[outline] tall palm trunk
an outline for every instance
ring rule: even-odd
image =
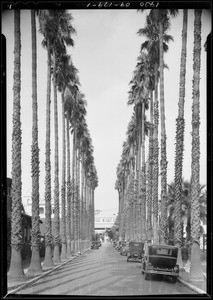
[[[61,239],[62,244],[61,255],[61,259],[66,260],[67,258],[67,250],[66,231],[66,190],[65,186],[66,172],[66,157],[65,128],[65,113],[64,104],[65,106],[64,99],[64,90],[63,90],[61,95],[62,97],[62,176],[61,195],[61,205],[62,209],[61,210],[62,214],[61,215],[62,228]]]
[[[183,9],[183,19],[182,42],[181,60],[180,73],[180,79],[179,98],[179,102],[178,104],[179,108],[178,117],[176,121],[176,141],[175,164],[175,177],[174,181],[175,187],[174,200],[175,204],[174,209],[174,239],[175,245],[179,246],[178,261],[179,269],[183,268],[183,264],[182,259],[180,248],[182,239],[182,228],[181,223],[182,225],[181,214],[181,206],[182,184],[182,173],[183,157],[184,135],[185,124],[184,115],[185,90],[186,63],[187,47],[187,25],[188,13],[187,9]]]
[[[44,268],[52,267],[54,264],[52,258],[52,232],[51,209],[51,172],[50,149],[50,132],[51,134],[50,119],[51,115],[50,114],[51,111],[50,108],[51,78],[51,59],[50,44],[48,39],[47,41],[47,65],[48,63],[47,70],[47,89],[46,112],[46,137],[45,170],[46,174],[45,175],[45,248],[45,257],[43,265],[43,269]]]
[[[127,241],[127,199],[126,195],[127,187],[128,179],[127,181],[128,175],[126,175],[123,182],[122,187],[122,192],[123,196],[122,194],[123,200],[123,226],[122,224],[123,232],[123,240]]]
[[[91,231],[91,191],[90,180],[89,178],[88,187],[89,187],[88,190],[88,234],[89,246],[92,240]]]
[[[68,110],[67,113],[67,124],[66,128],[67,132],[67,256],[70,257],[71,255],[71,186],[70,167],[70,135],[69,128],[70,114]]]
[[[121,187],[120,189],[121,197],[121,224],[119,226],[120,233],[121,237],[121,241],[122,239],[124,242],[125,238],[124,223],[124,188]],[[120,228],[121,226],[121,230]]]
[[[32,51],[32,112],[33,110],[32,119],[33,123],[32,130],[32,145],[31,149],[32,153],[31,155],[32,179],[32,229],[31,233],[32,253],[30,266],[28,270],[28,274],[33,274],[42,272],[39,250],[39,236],[40,232],[39,215],[39,159],[38,136],[38,125],[37,102],[37,57],[36,34],[36,29],[35,10],[31,10],[31,17]]]
[[[85,249],[85,240],[84,227],[85,213],[84,208],[85,210],[84,203],[84,190],[85,192],[84,185],[84,153],[82,153],[82,157],[81,172],[81,219],[80,228],[81,234],[82,246],[83,252]]]
[[[161,168],[161,220],[160,225],[161,243],[166,243],[167,241],[167,226],[166,222],[167,218],[167,163],[166,142],[166,138],[165,117],[165,112],[164,91],[164,74],[163,65],[164,63],[163,58],[164,54],[163,49],[163,25],[161,20],[159,23],[159,38],[160,60],[160,106],[161,128],[161,160],[160,164]]]
[[[88,234],[88,183],[87,172],[85,175],[85,229],[86,243],[86,247],[88,247],[89,240],[87,239],[89,239]]]
[[[139,241],[141,238],[141,230],[142,232],[141,223],[141,203],[142,199],[141,194],[141,175],[140,177],[141,171],[141,157],[142,139],[142,104],[141,102],[138,106],[138,149],[138,154],[137,169],[136,178],[137,182],[136,191],[137,195],[136,202],[136,221],[137,223],[136,228],[136,232],[137,240]]]
[[[119,203],[118,201],[119,205],[118,203],[118,209],[119,223],[119,241],[123,240],[122,239],[121,234],[122,236],[122,232],[121,217],[121,193],[119,189],[118,190]]]
[[[142,219],[143,223],[142,224],[143,236],[143,240],[146,240],[147,236],[146,231],[146,207],[147,203],[146,198],[146,171],[145,152],[145,104],[143,100],[142,105],[142,173],[141,171],[142,179],[142,183],[141,187],[142,193],[142,206],[141,208],[143,212],[142,215]]]
[[[201,47],[201,19],[202,9],[195,9],[194,31],[194,35],[193,68],[194,73],[193,76],[193,93],[192,116],[192,152],[191,173],[192,171],[191,180],[191,232],[192,240],[191,259],[190,276],[193,278],[199,278],[203,279],[203,275],[200,257],[200,210],[199,206],[200,170],[200,138],[199,134],[200,120],[200,101],[199,97],[200,73]]]
[[[61,261],[60,258],[60,250],[59,252],[60,246],[60,222],[59,201],[59,166],[58,145],[58,115],[57,100],[57,96],[56,75],[56,55],[54,52],[53,78],[54,102],[54,125],[55,133],[54,131],[55,137],[55,158],[54,156],[55,162],[54,160],[55,164],[54,177],[55,175],[54,182],[54,250],[53,259],[54,263],[57,263]]]
[[[131,203],[130,210],[130,227],[131,239],[134,239],[134,220],[135,222],[134,217],[134,208],[135,192],[135,184],[134,186],[135,180],[135,167],[132,173],[131,183],[130,194],[130,205]]]
[[[132,216],[132,231],[133,239],[136,240],[138,239],[136,238],[137,234],[136,230],[137,224],[137,199],[138,201],[137,196],[137,170],[135,170],[134,175],[133,188],[132,192],[133,190],[132,201],[132,209],[133,207]]]
[[[14,73],[13,77],[14,81],[13,90],[13,122],[12,145],[12,208],[11,231],[11,244],[12,248],[10,269],[9,272],[9,276],[14,277],[19,277],[24,275],[22,264],[21,252],[22,242],[22,214],[21,216],[22,202],[21,200],[22,196],[21,165],[21,140],[20,103],[21,77],[21,41],[20,18],[20,10],[14,10],[14,37],[15,41],[14,48]]]
[[[76,223],[75,206],[75,157],[76,145],[75,147],[76,141],[75,143],[76,137],[75,129],[74,127],[73,134],[73,145],[72,164],[72,186],[71,211],[71,237],[72,235],[71,244],[71,251],[73,255],[76,251],[75,246],[75,241],[76,233],[75,235],[76,229]]]
[[[86,227],[87,225],[86,231],[87,241],[87,245],[89,248],[89,242],[90,244],[89,238],[90,240],[89,229],[89,224],[90,220],[89,215],[89,204],[90,206],[89,199],[90,201],[89,196],[89,181],[88,176],[87,174],[86,181]]]
[[[153,109],[154,117],[154,121],[153,142],[153,193],[152,197],[153,207],[153,242],[158,244],[159,240],[159,230],[158,221],[159,223],[158,216],[158,211],[159,213],[158,206],[158,189],[159,183],[158,185],[159,167],[159,155],[158,134],[159,115],[158,100],[158,65],[159,64],[155,63],[155,80],[154,105]]]
[[[94,193],[93,193],[94,191],[92,185],[92,181],[91,184],[91,242],[94,235],[94,222],[93,224],[94,220],[94,206],[93,199],[94,201],[93,197]]]
[[[77,191],[77,195],[76,199],[77,201],[76,205],[77,211],[76,209],[77,215],[77,245],[79,254],[81,252],[80,245],[80,213],[80,159],[79,148],[78,146],[77,152],[76,169],[76,175]]]
[[[153,187],[153,181],[152,183],[153,175],[153,94],[151,91],[150,104],[150,121],[149,140],[149,144],[148,163],[148,180],[147,193],[148,213],[148,241],[151,242],[153,237],[153,233],[152,230],[153,228],[152,223],[153,205],[152,201]]]

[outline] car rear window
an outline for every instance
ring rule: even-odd
[[[160,249],[156,249],[156,254],[167,255],[172,255],[172,249],[158,248]]]

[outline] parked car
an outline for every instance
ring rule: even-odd
[[[122,256],[123,250],[125,248],[126,242],[125,241],[121,241],[120,247],[119,251]]]
[[[118,252],[120,251],[122,242],[120,241],[118,241],[117,246],[117,248],[116,248]]]
[[[126,241],[125,246],[122,246],[122,250],[120,252],[121,255],[123,255],[127,256],[127,252],[129,251],[129,242],[127,242]]]
[[[119,241],[116,241],[115,249],[118,250],[120,243]]]
[[[144,243],[142,242],[130,241],[129,244],[129,249],[127,253],[127,263],[130,259],[136,261],[141,261],[144,253]]]
[[[113,241],[113,247],[115,248],[117,244],[117,241]]]
[[[103,246],[102,245],[102,244],[101,240],[96,241],[98,242],[99,247]]]
[[[142,274],[145,274],[145,278],[146,280],[151,279],[152,274],[156,274],[163,275],[169,277],[170,281],[174,283],[176,282],[177,278],[179,275],[179,267],[177,263],[178,248],[174,246],[168,245],[151,244],[147,244],[145,247],[145,252],[144,256],[142,260]]]
[[[99,249],[99,242],[97,241],[92,241],[91,249]]]

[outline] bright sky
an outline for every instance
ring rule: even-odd
[[[74,65],[78,68],[81,85],[81,90],[85,95],[87,102],[87,121],[94,147],[94,158],[99,180],[99,184],[95,191],[95,209],[108,209],[118,211],[118,192],[114,189],[116,178],[116,169],[121,157],[123,143],[126,138],[126,132],[133,110],[133,106],[127,106],[129,86],[130,81],[137,62],[141,44],[145,39],[137,35],[137,30],[145,26],[145,17],[148,11],[142,13],[135,10],[82,10],[70,10],[74,19],[73,24],[77,31],[74,48],[68,50],[72,57]],[[21,10],[21,66],[22,70],[21,81],[22,162],[22,196],[26,197],[31,195],[31,162],[32,102],[31,73],[31,27],[29,10]],[[174,38],[174,42],[169,43],[169,51],[165,56],[165,61],[170,70],[165,70],[165,102],[168,172],[168,183],[174,180],[175,126],[178,111],[179,85],[182,21],[182,10],[179,10],[178,16],[172,20],[170,33]],[[46,103],[46,83],[47,57],[46,50],[41,46],[42,36],[39,32],[37,36],[38,74],[38,103],[39,125],[40,171],[40,199],[44,199],[45,179],[45,125]],[[11,177],[11,159],[13,82],[14,38],[13,11],[8,10],[2,14],[2,32],[7,38],[7,166],[7,177]],[[183,174],[184,179],[189,180],[191,175],[191,120],[193,64],[193,33],[194,11],[189,9],[187,55],[187,66],[185,114],[186,123]],[[202,18],[202,39],[200,97],[200,114],[201,118],[200,133],[201,151],[200,168],[200,183],[206,185],[206,53],[203,46],[211,29],[211,16],[209,11],[203,9]],[[52,163],[52,191],[54,187],[54,130],[53,107],[53,97],[52,95],[51,114],[52,130],[52,145],[51,149]],[[59,113],[59,149],[60,153],[59,162],[60,170],[62,164],[61,131],[61,99],[58,93]],[[149,120],[149,110],[146,116]]]

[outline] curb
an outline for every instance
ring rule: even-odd
[[[85,253],[91,249],[88,249],[83,252],[81,253],[83,254],[76,255],[58,265],[55,266],[51,269],[47,271],[45,271],[40,275],[39,275],[32,279],[28,281],[16,288],[7,293],[7,295],[13,294],[25,288],[42,278],[49,274],[55,270],[66,264],[71,261]]]
[[[196,287],[192,284],[188,282],[185,281],[179,277],[178,276],[177,280],[194,291],[195,291],[200,294],[208,294],[203,290],[201,289]],[[206,279],[205,275],[204,276]]]

